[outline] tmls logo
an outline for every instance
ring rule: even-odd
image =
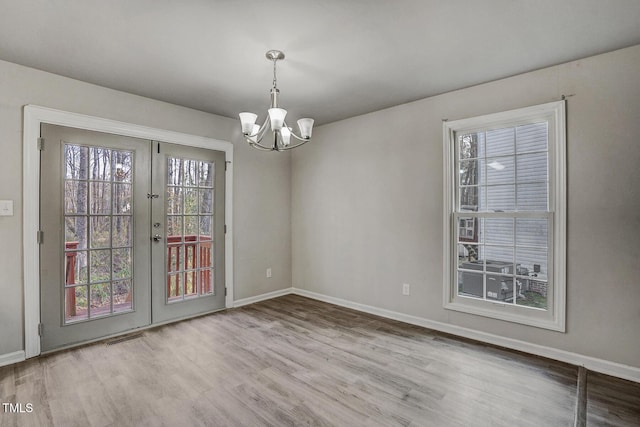
[[[3,408],[3,412],[8,413],[33,413],[33,404],[31,403],[22,404],[20,403],[12,404],[14,403],[6,403],[2,403]]]

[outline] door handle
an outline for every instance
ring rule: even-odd
[[[153,240],[154,242],[158,242],[162,240],[162,236],[158,234],[157,234],[153,236]]]

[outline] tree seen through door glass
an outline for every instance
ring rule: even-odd
[[[116,313],[133,310],[133,241],[133,169],[134,155],[131,151],[92,146],[85,146],[67,143],[64,147],[64,190],[65,278],[65,323],[69,323],[112,315]]]

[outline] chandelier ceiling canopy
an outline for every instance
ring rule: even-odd
[[[267,59],[273,62],[273,86],[270,91],[271,97],[271,104],[268,110],[268,114],[264,122],[261,126],[256,123],[257,115],[249,112],[243,112],[239,114],[241,123],[242,133],[249,145],[255,148],[267,151],[285,151],[302,145],[310,141],[311,139],[314,120],[310,118],[302,118],[297,121],[299,133],[299,136],[286,124],[285,119],[287,111],[278,107],[278,99],[279,91],[277,87],[276,65],[278,60],[282,60],[286,57],[283,52],[276,50],[269,50],[265,55]],[[268,126],[271,130],[273,135],[273,144],[269,145],[262,144],[262,140],[267,133]],[[297,141],[292,144],[292,138]]]

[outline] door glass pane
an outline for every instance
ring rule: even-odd
[[[200,224],[199,241],[211,241],[213,236],[213,216],[200,216],[199,221],[200,219]]]
[[[166,209],[168,214],[183,214],[183,196],[181,187],[167,187],[166,205]]]
[[[132,175],[133,158],[132,153],[127,151],[113,150],[112,154],[113,156],[113,160],[112,162],[114,170],[114,181],[119,182],[126,182],[131,183],[133,178]]]
[[[193,296],[198,294],[197,285],[197,271],[190,271],[185,273],[185,297]]]
[[[92,182],[89,184],[90,192],[90,199],[89,205],[91,214],[111,214],[111,182]]]
[[[212,269],[201,269],[200,272],[201,294],[205,295],[206,294],[213,294],[213,289],[214,283],[213,285],[214,275]]]
[[[213,190],[209,189],[200,189],[199,192],[199,214],[212,214],[214,209]]]
[[[74,322],[112,315],[114,313],[132,310],[133,276],[132,241],[133,223],[133,152],[102,147],[86,147],[67,143],[64,148],[65,156],[64,192],[65,274],[65,323]]]
[[[90,283],[108,281],[111,279],[111,251],[107,249],[105,250],[94,250],[89,252],[90,262]]]
[[[167,216],[167,229],[168,243],[174,243],[182,241],[183,229],[182,225],[183,221],[183,216]]]
[[[65,321],[68,323],[88,319],[87,290],[87,286],[77,286],[75,287],[70,287],[65,289],[65,299],[67,303],[65,309]]]
[[[93,249],[106,248],[110,247],[111,241],[111,216],[92,216],[89,221],[90,225],[89,232],[91,237],[90,238],[91,243],[90,246]]]
[[[66,249],[86,249],[87,239],[86,216],[66,216],[64,220],[65,226],[65,237]]]
[[[213,295],[213,253],[212,249],[214,221],[213,209],[214,193],[214,163],[169,157],[167,161],[166,217],[167,235],[166,249],[167,253],[167,303],[175,302],[204,295]]]
[[[101,283],[99,284],[90,285],[90,301],[91,301],[89,314],[91,318],[100,317],[111,314],[111,283]]]
[[[178,301],[182,299],[182,272],[177,274],[169,274],[167,282],[168,287],[167,292],[169,302]]]
[[[132,241],[131,239],[133,230],[132,229],[132,215],[119,215],[113,217],[113,228],[112,247],[132,247]]]
[[[168,272],[177,272],[183,269],[184,261],[184,245],[177,244],[179,245],[167,245],[168,261]]]
[[[65,147],[65,173],[64,180],[86,180],[88,176],[88,148],[83,146],[66,144]]]
[[[87,181],[66,180],[64,186],[65,184],[64,195],[65,193],[64,202],[64,214],[73,214],[75,213],[82,214],[86,213],[88,198]]]
[[[214,168],[214,164],[210,162],[200,162],[199,167],[199,187],[204,188],[209,188],[213,187],[214,174],[215,170]]]
[[[113,189],[113,210],[114,214],[127,214],[130,212],[132,203],[132,184],[114,184]]]
[[[131,278],[132,267],[132,263],[131,248],[121,248],[119,249],[113,249],[112,253],[113,271],[113,279],[120,279]]]
[[[113,282],[113,312],[124,312],[129,311],[133,309],[133,304],[132,285],[131,287],[132,279],[116,281]]]
[[[184,162],[184,185],[192,187],[197,186],[198,182],[199,168],[199,161],[186,159]]]
[[[184,214],[197,214],[199,209],[198,208],[198,190],[194,188],[184,188]]]
[[[89,180],[111,181],[111,150],[106,148],[98,147],[89,147],[90,158],[89,167]]]

